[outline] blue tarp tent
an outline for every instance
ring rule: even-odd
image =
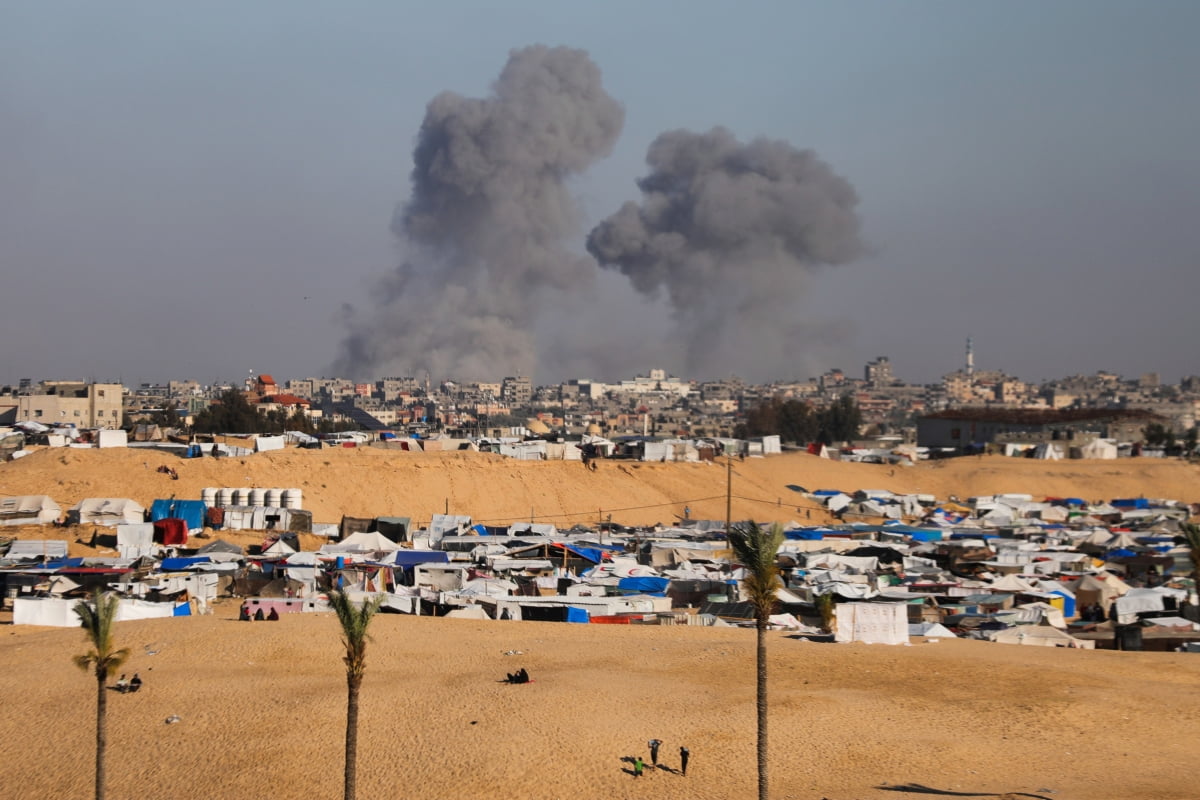
[[[627,577],[619,580],[618,589],[625,592],[658,596],[663,596],[669,583],[669,579],[657,577]]]
[[[185,602],[175,606],[173,610],[173,616],[179,617],[180,616],[191,616],[191,609],[190,604]]]
[[[942,531],[938,530],[921,529],[913,531],[909,534],[912,540],[922,542],[941,541],[943,537]]]
[[[566,621],[569,623],[589,623],[589,613],[586,609],[572,606],[568,606],[567,609]]]
[[[1120,548],[1110,551],[1105,555],[1106,559],[1117,557],[1133,557],[1139,555],[1134,551],[1125,548]]]
[[[604,557],[605,551],[598,548],[587,547],[583,547],[571,545],[565,547],[568,551],[575,554],[584,559],[597,564],[601,563]]]
[[[785,538],[791,540],[822,540],[825,536],[820,530],[810,529],[794,529],[785,531]]]
[[[151,507],[151,521],[154,522],[165,519],[176,518],[184,520],[189,530],[203,529],[207,509],[207,505],[200,500],[155,499]]]
[[[1150,507],[1148,499],[1142,498],[1133,498],[1131,499],[1115,499],[1111,501],[1111,505],[1118,508],[1147,509]]]
[[[210,558],[206,556],[166,558],[160,562],[160,571],[164,572],[168,572],[185,570],[197,564],[210,562]]]
[[[401,567],[409,567],[426,563],[445,563],[449,561],[448,553],[444,551],[430,551],[401,549],[396,551],[394,565]]]

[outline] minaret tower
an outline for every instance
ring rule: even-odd
[[[972,338],[968,336],[966,344],[966,374],[969,378],[973,376],[974,366],[974,355]]]

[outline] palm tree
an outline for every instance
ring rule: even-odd
[[[330,591],[329,602],[336,614],[342,629],[348,693],[347,704],[347,719],[345,741],[344,800],[354,800],[356,793],[356,770],[359,693],[365,670],[365,659],[366,645],[370,638],[367,633],[368,625],[381,604],[382,597],[376,597],[359,605],[355,603],[342,591]]]
[[[106,684],[109,672],[120,667],[130,655],[128,648],[114,649],[112,632],[121,599],[113,593],[102,593],[98,588],[94,593],[90,603],[82,600],[75,604],[74,611],[79,617],[92,649],[86,653],[73,658],[75,664],[85,671],[92,667],[97,683],[96,754],[95,759],[95,800],[103,800],[105,793],[106,717]]]
[[[768,800],[768,744],[766,631],[770,616],[773,611],[780,582],[776,561],[779,548],[785,538],[782,527],[777,523],[764,530],[753,522],[745,522],[731,527],[728,539],[738,561],[749,573],[743,581],[744,590],[755,610],[757,637],[756,663],[757,669],[757,742],[758,794],[759,800]]]

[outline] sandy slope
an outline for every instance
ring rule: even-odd
[[[603,462],[595,474],[575,462],[522,462],[486,454],[464,453],[418,454],[363,448],[274,451],[246,458],[184,460],[140,450],[45,450],[0,466],[0,495],[49,494],[65,508],[86,497],[130,497],[146,505],[156,498],[172,496],[198,498],[204,486],[301,488],[316,521],[337,521],[342,516],[404,515],[427,522],[434,513],[470,514],[476,521],[502,523],[533,518],[565,527],[611,515],[615,521],[631,524],[671,522],[689,505],[695,518],[725,518],[726,469],[708,464]],[[737,519],[808,521],[806,509],[818,520],[825,516],[787,485],[807,488],[874,489],[930,493],[940,498],[1002,492],[1079,496],[1090,500],[1141,495],[1191,501],[1200,500],[1200,467],[1175,460],[1132,459],[1101,461],[1038,462],[996,456],[924,463],[910,468],[835,462],[797,453],[734,463],[732,516]],[[154,470],[161,464],[173,465],[180,477],[177,482]]]
[[[754,632],[740,629],[654,628],[439,620],[388,615],[377,619],[363,693],[360,798],[730,798],[754,796]],[[1021,792],[1048,798],[1193,798],[1200,705],[1200,657],[1057,650],[949,640],[898,647],[804,644],[773,632],[770,642],[773,798],[892,798],[929,796],[880,788],[913,784],[982,796]],[[330,797],[339,796],[345,691],[335,620],[327,615],[302,615],[271,623],[243,623],[217,617],[123,623],[118,638],[135,651],[127,671],[140,671],[147,684],[140,695],[110,695],[111,797]],[[8,685],[0,735],[9,746],[0,764],[0,781],[11,798],[86,797],[90,788],[94,683],[68,660],[84,646],[78,630],[8,629],[0,633],[0,669]],[[664,763],[675,768],[681,742],[693,751],[689,777],[660,771],[635,782],[621,758],[642,754],[649,737],[664,739]],[[496,681],[522,665],[536,682],[514,687]]]

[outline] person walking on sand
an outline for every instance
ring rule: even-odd
[[[681,746],[679,750],[681,767],[681,775],[686,777],[688,764],[690,753],[686,747]]]
[[[640,756],[635,758],[634,765],[634,777],[637,778],[642,777],[644,768],[644,763]]]
[[[657,768],[658,756],[659,748],[662,744],[661,740],[655,738],[648,741],[648,746],[650,753],[651,763],[654,768]]]

